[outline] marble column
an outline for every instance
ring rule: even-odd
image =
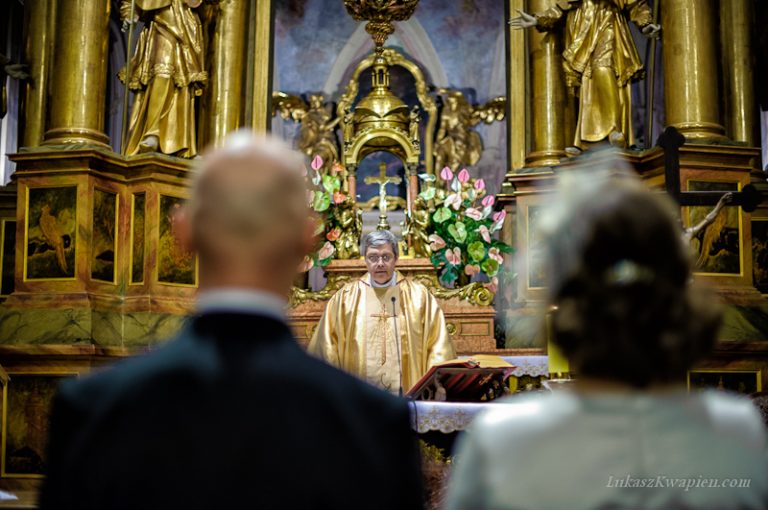
[[[55,29],[55,12],[56,2],[52,0],[27,0],[25,4],[24,49],[24,62],[28,67],[29,78],[25,83],[22,95],[23,107],[23,129],[19,146],[37,146],[42,143],[45,131],[45,115],[49,82],[48,78],[51,64]]]
[[[725,90],[725,113],[724,120],[727,136],[734,141],[744,142],[751,146],[756,144],[756,118],[758,110],[755,98],[753,63],[752,25],[754,21],[753,0],[725,0],[720,2],[720,36],[723,82]]]

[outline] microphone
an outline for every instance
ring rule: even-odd
[[[394,327],[395,341],[397,349],[397,354],[399,374],[399,396],[402,397],[403,395],[402,380],[402,372],[400,344],[401,340],[398,331],[397,322],[396,299],[393,295],[391,298],[392,306]]]

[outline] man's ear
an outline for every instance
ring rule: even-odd
[[[189,207],[185,205],[173,212],[174,218],[175,228],[174,232],[176,236],[177,241],[184,251],[189,252],[195,252],[197,247],[194,238]]]

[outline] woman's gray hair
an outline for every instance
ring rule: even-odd
[[[376,230],[364,236],[361,245],[361,254],[365,257],[367,250],[371,247],[378,247],[387,244],[391,244],[395,258],[399,258],[399,252],[397,238],[388,230]]]

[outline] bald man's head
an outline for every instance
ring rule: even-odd
[[[287,273],[293,271],[311,246],[311,232],[310,212],[306,203],[306,190],[303,174],[304,164],[302,156],[276,139],[238,133],[228,139],[223,147],[205,156],[192,188],[192,194],[188,207],[191,243],[200,255],[202,281],[206,267],[212,271],[258,271],[272,273]],[[255,276],[242,274],[244,281]],[[216,278],[216,273],[208,277]]]

